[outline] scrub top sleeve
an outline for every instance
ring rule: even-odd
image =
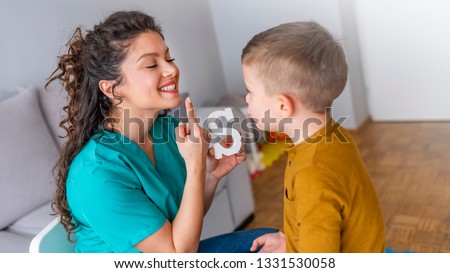
[[[155,204],[145,193],[140,182],[133,172],[124,166],[96,162],[95,164],[85,167],[75,180],[84,182],[76,189],[81,193],[77,196],[84,196],[84,200],[79,200],[74,196],[73,200],[79,204],[70,204],[72,207],[77,208],[81,211],[74,211],[75,215],[81,215],[80,223],[84,222],[97,233],[100,238],[109,245],[113,251],[121,252],[126,251],[161,228],[166,221],[166,218]]]

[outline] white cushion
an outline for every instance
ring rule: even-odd
[[[62,90],[62,86],[58,83],[54,82],[49,87],[46,91],[44,87],[35,88],[38,94],[38,99],[44,119],[49,127],[50,133],[60,148],[67,138],[62,138],[59,136],[65,136],[66,134],[65,130],[60,127],[59,125],[63,117],[63,108],[67,103],[67,92]]]
[[[11,225],[9,227],[7,230],[11,232],[28,235],[35,235],[38,233],[53,220],[56,216],[52,215],[53,212],[51,208],[51,203],[48,203],[34,210],[22,217]]]
[[[1,90],[0,93],[0,102],[9,98],[17,94],[18,93],[17,90]]]
[[[32,237],[28,237],[19,235],[11,232],[5,231],[0,231],[0,253],[21,253],[28,252],[29,245],[32,239]]]
[[[24,215],[51,200],[54,189],[52,170],[56,162],[58,152],[57,147],[50,134],[42,116],[38,103],[36,93],[33,89],[29,88],[12,97],[0,102],[0,115],[2,122],[0,133],[0,149],[1,153],[0,160],[0,229],[3,229]]]

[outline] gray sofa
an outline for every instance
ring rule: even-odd
[[[0,133],[0,211],[0,252],[28,252],[29,243],[34,236],[54,218],[50,205],[54,189],[54,179],[52,173],[58,155],[58,151],[64,140],[57,136],[64,134],[59,126],[63,104],[65,98],[60,88],[52,87],[49,92],[37,87],[23,87],[10,92],[0,91],[0,116],[2,120],[2,127]],[[245,163],[240,165],[223,179],[219,185],[213,204],[204,219],[202,238],[206,238],[239,229],[252,219],[254,208],[254,202],[248,169]],[[204,120],[211,111],[224,108],[197,107],[197,115]]]

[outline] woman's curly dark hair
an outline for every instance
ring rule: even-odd
[[[113,87],[113,95],[115,86],[121,82],[121,66],[126,56],[128,48],[136,37],[145,32],[156,32],[164,39],[160,26],[155,22],[154,18],[139,11],[122,11],[111,14],[104,22],[94,26],[93,30],[87,30],[84,38],[81,28],[77,27],[67,45],[68,52],[58,57],[58,66],[46,82],[46,87],[55,80],[59,80],[67,92],[68,104],[63,108],[65,115],[60,124],[65,131],[67,140],[61,149],[60,156],[55,169],[56,185],[56,191],[52,206],[53,210],[60,215],[60,220],[68,234],[69,240],[71,240],[71,235],[77,227],[72,220],[72,216],[69,210],[66,194],[66,181],[71,163],[87,142],[99,129],[108,118],[111,111],[115,106],[111,101],[99,88],[99,80],[115,80],[116,84]]]

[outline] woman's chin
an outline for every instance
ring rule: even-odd
[[[182,102],[182,100],[179,94],[180,93],[177,93],[178,95],[171,97],[173,98],[167,99],[166,100],[169,107],[166,108],[174,108],[180,106]]]

